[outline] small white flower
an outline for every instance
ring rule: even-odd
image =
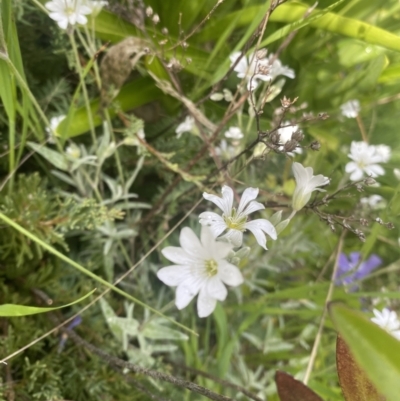
[[[66,150],[66,154],[72,159],[79,159],[81,155],[81,151],[79,147],[75,144],[73,143],[67,147]]]
[[[276,59],[271,63],[274,56],[271,54],[268,58],[258,59],[254,53],[250,54],[248,58],[245,56],[241,56],[241,52],[235,52],[230,56],[231,64],[232,66],[240,56],[240,60],[233,70],[237,73],[238,78],[245,79],[247,82],[247,90],[255,90],[258,85],[258,80],[267,81],[272,81],[279,75],[284,75],[290,78],[294,78],[295,75],[293,70],[287,67],[282,65],[280,61]]]
[[[51,19],[55,20],[61,29],[67,29],[68,25],[85,24],[87,23],[87,19],[85,15],[92,14],[92,8],[86,5],[85,1],[79,0],[53,0],[46,3],[45,6],[50,12],[49,15]]]
[[[242,139],[244,135],[243,134],[240,129],[241,128],[235,127],[230,127],[228,131],[225,132],[225,137],[228,138],[235,140],[239,140]]]
[[[234,192],[229,186],[222,186],[222,198],[205,192],[203,193],[203,197],[218,206],[223,212],[222,216],[212,212],[204,212],[200,214],[200,224],[210,226],[214,237],[218,237],[227,229],[227,233],[221,237],[226,239],[236,247],[241,247],[243,240],[243,233],[246,229],[252,232],[260,246],[267,250],[266,243],[267,239],[265,234],[268,234],[274,240],[278,237],[275,228],[272,223],[265,219],[258,219],[247,222],[248,215],[258,210],[266,209],[261,203],[255,201],[259,191],[258,188],[248,188],[243,192],[238,209],[233,207]]]
[[[298,211],[302,209],[306,205],[310,198],[312,192],[316,190],[318,191],[325,192],[325,190],[316,187],[323,186],[329,184],[330,180],[326,177],[320,174],[316,176],[313,175],[313,169],[310,167],[304,167],[302,164],[295,162],[292,167],[296,182],[296,188],[293,197],[292,204],[293,210]]]
[[[175,131],[177,135],[178,140],[184,132],[189,132],[194,128],[195,124],[194,118],[191,116],[187,116],[183,122],[179,124]]]
[[[340,106],[341,111],[342,115],[348,118],[356,118],[361,110],[359,101],[356,99],[352,100],[350,100],[344,104]]]
[[[55,135],[58,135],[57,129],[60,123],[64,120],[66,116],[64,115],[59,115],[61,116],[52,117],[50,120],[50,126],[48,127],[46,127],[46,132],[48,133],[48,137],[49,143],[56,143]]]
[[[353,160],[346,165],[345,171],[350,174],[350,180],[355,181],[362,179],[365,174],[372,177],[376,177],[384,174],[384,169],[377,163],[381,163],[387,156],[387,149],[386,151],[381,148],[377,152],[377,146],[369,145],[364,142],[356,142],[352,141],[350,151],[348,157]],[[378,145],[382,147],[386,145]]]
[[[294,70],[286,66],[283,66],[280,60],[276,58],[275,59],[274,58],[274,54],[270,54],[268,58],[269,63],[271,67],[270,72],[273,81],[277,76],[278,76],[282,75],[287,77],[293,79],[295,78],[295,74]],[[273,59],[275,60],[271,64],[271,60],[273,60]]]
[[[92,14],[95,16],[100,12],[103,7],[108,5],[108,1],[102,0],[82,0],[83,4],[87,6],[92,9]]]
[[[185,227],[180,232],[180,247],[167,247],[162,250],[162,254],[169,260],[176,264],[160,269],[157,274],[158,278],[166,285],[176,287],[176,294],[175,303],[178,309],[184,309],[198,293],[197,310],[199,317],[208,317],[215,308],[217,300],[224,301],[227,295],[226,285],[237,286],[243,283],[243,278],[239,269],[225,259],[232,250],[232,244],[216,241],[209,228],[202,226],[200,240],[190,228]]]
[[[381,313],[378,309],[373,309],[374,317],[370,320],[385,330],[390,334],[394,336],[396,339],[400,340],[400,322],[397,315],[395,311],[391,311],[387,308],[384,308]]]
[[[370,207],[371,209],[375,209],[379,208],[379,207],[384,200],[384,199],[382,196],[375,194],[368,197],[364,197],[360,199],[361,204]]]
[[[215,148],[214,150],[216,155],[221,157],[225,160],[229,160],[235,156],[237,152],[237,148],[228,144],[228,142],[225,139],[221,140],[220,145],[216,147]]]

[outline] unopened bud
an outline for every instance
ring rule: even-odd
[[[164,35],[168,35],[169,32],[167,28],[165,26],[163,29],[162,27],[161,33]]]
[[[376,184],[376,180],[375,179],[371,177],[367,177],[364,181],[365,184],[369,186],[371,186],[375,184]]]
[[[280,140],[280,133],[279,135],[276,131],[271,134],[270,139],[273,144],[279,144]]]
[[[364,226],[368,226],[368,220],[364,218],[360,218],[360,220],[359,220],[361,225]]]
[[[385,224],[386,228],[390,230],[394,228],[395,227],[393,223],[391,222],[389,222]]]
[[[153,15],[153,11],[152,7],[148,6],[146,9],[146,11],[145,11],[147,16],[150,17]]]
[[[298,145],[298,142],[295,140],[291,139],[291,140],[285,143],[284,148],[285,152],[290,152],[294,150],[295,150]]]
[[[304,134],[300,131],[296,131],[296,132],[292,134],[292,139],[298,141],[296,142],[301,142],[304,138]]]
[[[383,224],[383,220],[380,218],[378,216],[375,220],[377,223],[382,225]]]
[[[267,53],[267,49],[261,49],[256,52],[255,57],[260,60],[260,59],[264,59],[266,57]]]
[[[355,186],[358,192],[363,192],[364,190],[361,184],[356,184]]]
[[[319,113],[318,115],[318,119],[319,117],[320,119],[325,120],[329,118],[329,115],[327,113],[323,112],[324,113]]]
[[[154,14],[153,19],[152,17],[152,22],[156,25],[160,22],[160,18],[159,18],[158,14]]]
[[[181,46],[182,46],[182,48],[186,50],[189,46],[190,45],[186,42],[183,42]]]
[[[192,58],[188,57],[186,57],[185,60],[188,65],[192,63]]]
[[[319,142],[318,141],[314,141],[310,144],[310,148],[314,151],[319,151],[319,150],[321,146]]]

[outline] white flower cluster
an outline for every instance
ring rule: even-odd
[[[351,144],[350,152],[348,156],[352,161],[347,164],[345,168],[345,171],[350,174],[350,180],[355,181],[362,179],[365,175],[373,177],[384,175],[385,172],[379,163],[385,163],[390,160],[391,152],[390,146],[384,145],[370,145],[364,142],[353,142]]]
[[[222,197],[204,192],[203,197],[214,204],[222,211],[222,215],[209,211],[200,214],[199,221],[202,227],[199,241],[193,230],[187,227],[183,228],[180,234],[180,247],[167,247],[162,250],[162,254],[174,264],[160,269],[157,274],[158,278],[166,285],[176,287],[175,303],[178,309],[184,309],[198,293],[197,310],[199,317],[208,317],[216,307],[216,302],[225,300],[227,293],[226,285],[235,287],[243,283],[244,279],[239,269],[232,262],[227,260],[232,253],[233,249],[241,247],[243,242],[243,233],[248,230],[253,234],[258,244],[266,250],[267,235],[275,241],[279,232],[286,227],[290,220],[281,221],[281,212],[277,212],[276,226],[266,219],[248,220],[249,215],[257,211],[265,209],[264,205],[256,201],[259,192],[258,188],[247,188],[243,193],[238,208],[234,207],[234,190],[227,186],[222,186]],[[311,167],[304,168],[300,163],[294,163],[293,168],[296,181],[296,188],[293,198],[293,207],[294,213],[303,208],[310,198],[312,192],[316,190],[323,191],[318,187],[329,183],[329,179],[321,175],[313,176],[313,171]]]
[[[86,15],[99,13],[102,7],[109,4],[108,2],[103,0],[53,0],[46,3],[45,7],[50,11],[49,15],[51,19],[55,20],[61,29],[66,29],[69,25],[73,26],[77,24],[87,24],[87,19]]]
[[[295,78],[295,73],[293,69],[282,65],[281,61],[272,54],[267,57],[260,58],[260,55],[264,53],[266,55],[266,50],[252,53],[247,57],[240,52],[235,52],[230,56],[231,66],[238,62],[234,68],[234,70],[237,74],[238,78],[243,79],[247,82],[247,90],[252,91],[258,87],[259,80],[272,82],[278,75],[283,75],[289,78]]]
[[[392,311],[387,308],[384,308],[381,313],[378,309],[373,309],[374,317],[370,320],[375,323],[397,339],[400,340],[400,321],[396,313],[397,312]]]

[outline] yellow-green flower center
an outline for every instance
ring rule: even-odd
[[[205,261],[205,269],[208,276],[211,277],[216,275],[218,271],[218,265],[216,261],[212,259]]]
[[[236,209],[232,207],[231,215],[229,216],[223,216],[225,222],[228,228],[236,230],[242,231],[246,230],[244,226],[247,220],[247,216],[244,216],[240,214],[238,216]]]

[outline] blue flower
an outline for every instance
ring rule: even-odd
[[[348,258],[344,253],[340,254],[338,264],[338,269],[336,277],[336,285],[348,285],[353,283],[366,277],[374,270],[382,264],[382,260],[378,255],[373,254],[366,260],[362,262],[362,257],[360,252],[351,252]],[[356,286],[352,286],[351,289],[355,291],[358,287]]]

